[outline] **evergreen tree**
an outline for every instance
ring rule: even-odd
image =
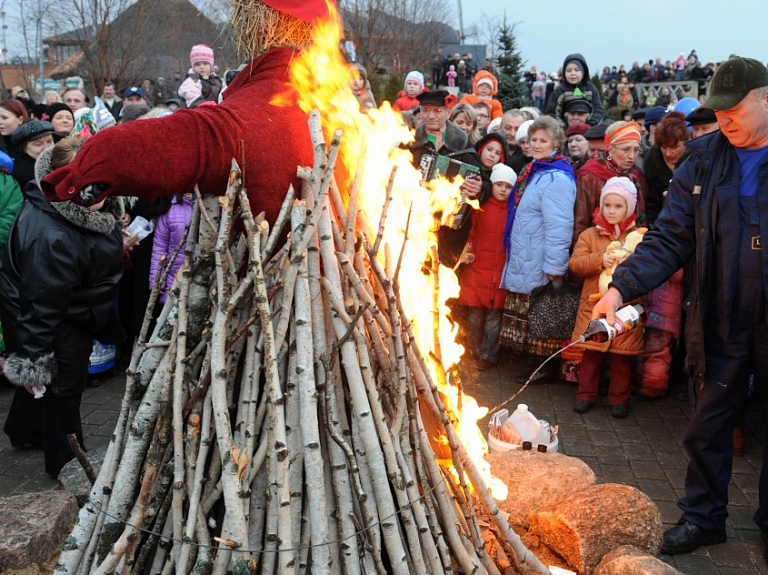
[[[527,89],[523,78],[522,69],[523,62],[517,47],[517,40],[514,34],[514,27],[507,26],[506,19],[499,31],[499,54],[496,59],[498,72],[499,88],[496,98],[500,101],[504,110],[521,107],[529,104]]]

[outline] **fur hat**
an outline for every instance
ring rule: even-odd
[[[412,81],[416,82],[420,84],[422,91],[425,86],[424,77],[422,73],[418,71],[414,70],[409,72],[406,76],[404,82],[404,90],[407,82]]]
[[[481,78],[476,84],[478,88],[483,84],[488,85],[492,90],[494,86],[494,85],[491,79],[489,78]]]
[[[213,68],[214,62],[214,53],[212,48],[205,44],[200,44],[193,46],[190,52],[190,62],[193,67],[196,62],[208,62]]]
[[[487,127],[487,132],[489,133],[494,132],[499,130],[501,125],[502,119],[502,117],[498,117],[490,121],[489,125]]]
[[[500,182],[506,182],[513,186],[517,180],[517,175],[513,169],[503,163],[500,163],[493,166],[491,173],[490,179],[493,184]]]
[[[607,180],[602,189],[600,197],[600,208],[603,209],[604,200],[607,195],[613,194],[621,196],[626,202],[627,206],[627,216],[635,213],[637,201],[637,191],[636,187],[628,177],[612,177]]]
[[[527,137],[530,126],[534,123],[534,120],[526,120],[519,126],[515,134],[515,141],[519,144],[521,140]]]

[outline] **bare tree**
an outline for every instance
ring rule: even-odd
[[[454,12],[441,0],[353,0],[340,3],[345,29],[355,42],[359,59],[371,71],[379,70],[394,71],[417,69],[426,70],[433,56],[447,36],[457,36],[454,27],[447,25]]]
[[[42,41],[45,21],[53,0],[16,0],[15,4],[9,7],[19,15],[17,20],[12,19],[15,30],[22,40],[14,45],[14,54],[9,63],[18,65],[21,71],[21,75],[25,80],[26,88],[32,92],[35,88],[32,78],[39,76],[43,64]]]
[[[159,32],[159,23],[153,22],[149,17],[151,4],[159,0],[47,0],[55,5],[54,12],[57,16],[55,22],[50,22],[53,35],[65,33],[74,35],[80,52],[76,57],[80,61],[72,62],[73,69],[78,71],[91,82],[96,90],[103,88],[103,81],[111,80],[123,85],[134,80],[132,70],[143,49],[141,40],[154,30]]]

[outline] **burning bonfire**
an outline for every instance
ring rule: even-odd
[[[347,66],[338,54],[339,28],[335,20],[318,26],[313,45],[292,63],[292,86],[310,120],[315,166],[298,168],[304,189],[290,191],[274,227],[251,212],[239,169],[234,161],[227,194],[217,199],[198,198],[188,237],[185,262],[153,334],[148,337],[149,313],[130,365],[121,413],[106,458],[59,562],[58,573],[346,573],[482,573],[497,574],[510,565],[523,574],[549,572],[522,544],[493,501],[506,498],[505,484],[493,479],[482,457],[487,447],[476,423],[487,412],[462,392],[450,375],[464,350],[456,344],[444,302],[459,292],[452,270],[437,264],[434,214],[451,214],[460,198],[457,183],[438,182],[427,191],[401,143],[412,138],[399,116],[386,105],[363,116],[348,86]]]

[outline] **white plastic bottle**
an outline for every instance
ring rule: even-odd
[[[550,438],[546,436],[546,434],[540,422],[529,410],[527,404],[519,404],[516,410],[511,414],[509,419],[514,426],[521,438],[521,442],[530,441],[534,449],[539,445],[546,445],[550,442]]]

